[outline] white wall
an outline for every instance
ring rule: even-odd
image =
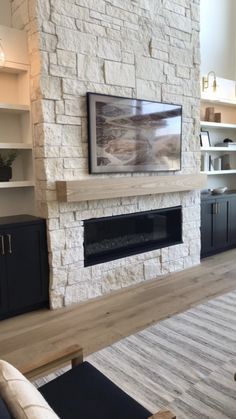
[[[201,0],[201,32],[200,36],[201,46],[201,73],[204,74],[211,70],[215,71],[217,76],[230,79],[236,79],[236,27],[235,23],[236,13],[236,4],[235,0]]]
[[[11,13],[10,0],[0,0],[0,25],[9,26],[11,26]]]

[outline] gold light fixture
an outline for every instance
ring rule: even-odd
[[[203,92],[209,88],[209,87],[212,87],[212,91],[215,92],[216,92],[217,88],[216,75],[214,71],[210,71],[205,78],[203,75],[202,80],[202,90]],[[212,86],[210,86],[210,78],[211,74],[213,77],[213,81]]]
[[[2,45],[2,41],[0,38],[0,67],[3,66],[4,66],[5,62],[5,54],[4,49]]]

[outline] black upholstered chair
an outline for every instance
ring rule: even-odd
[[[54,411],[61,419],[143,419],[153,418],[157,419],[175,419],[175,416],[169,411],[164,409],[154,415],[129,396],[93,366],[87,362],[82,362],[81,357],[76,359],[72,363],[73,368],[44,385],[38,389],[43,396]],[[0,399],[0,419],[13,419],[7,407],[3,400]],[[46,366],[41,364],[40,368]]]
[[[7,407],[2,399],[0,399],[0,418],[3,419],[12,419],[12,417],[9,412]]]
[[[67,372],[41,387],[39,390],[52,408],[62,419],[94,418],[99,419],[126,419],[130,418],[141,419],[146,419],[151,416],[150,412],[130,397],[88,362],[85,362],[73,368]]]

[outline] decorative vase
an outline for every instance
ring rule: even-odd
[[[12,177],[12,167],[4,166],[5,167],[0,167],[0,182],[5,182],[9,181]]]

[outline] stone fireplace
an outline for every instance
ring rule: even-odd
[[[51,307],[55,308],[86,300],[120,288],[146,280],[159,278],[166,274],[198,264],[200,260],[200,195],[199,191],[165,193],[154,195],[124,197],[71,203],[58,201],[55,181],[88,178],[88,149],[86,95],[87,91],[99,93],[179,104],[183,106],[182,143],[182,174],[190,174],[194,177],[199,172],[200,149],[198,137],[199,127],[199,0],[176,0],[172,2],[160,0],[96,0],[12,0],[13,26],[27,31],[31,66],[31,92],[34,138],[35,172],[38,213],[47,218],[50,271],[50,293]],[[172,207],[182,207],[182,239],[175,244],[125,256],[84,267],[84,227],[88,220],[107,217],[118,217],[129,214],[140,214]],[[140,175],[126,174],[128,178]],[[168,176],[179,176],[173,172]],[[147,176],[158,176],[153,172]],[[97,179],[100,175],[90,175]],[[122,175],[104,175],[117,177]]]

